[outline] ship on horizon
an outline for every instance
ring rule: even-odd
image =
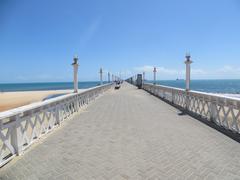
[[[185,79],[181,79],[177,78],[176,81],[183,81]]]

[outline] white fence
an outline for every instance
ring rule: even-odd
[[[88,103],[107,90],[111,88],[112,84],[108,84],[102,86],[91,88],[83,92],[75,94],[71,94],[47,100],[42,102],[36,103],[18,108],[0,113],[0,167],[6,163],[15,156],[20,154],[28,147],[38,139],[42,136],[53,130],[53,129],[61,124],[65,120],[69,118],[79,111],[80,107],[87,105]]]
[[[185,91],[185,90],[171,87],[149,84],[143,84],[143,89],[173,104],[183,108],[188,111],[197,115],[201,116],[201,117],[213,122],[222,127],[235,133],[240,133],[240,99],[228,97],[225,96],[199,92],[195,91]]]

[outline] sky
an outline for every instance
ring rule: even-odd
[[[107,71],[125,78],[145,71],[147,80],[153,78],[153,67],[157,66],[157,77],[160,81],[185,77],[185,54],[190,53],[193,61],[192,68],[192,79],[240,79],[240,0],[234,0],[106,0],[0,0],[0,83],[43,82],[59,82],[72,81],[73,71],[71,64],[75,55],[79,56],[79,81],[89,81],[98,80],[100,66],[104,71],[104,78],[107,79]]]

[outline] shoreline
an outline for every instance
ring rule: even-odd
[[[33,103],[43,101],[52,97],[59,96],[67,94],[73,93],[73,90],[44,90],[42,91],[25,91],[7,92],[0,92],[0,112],[6,111],[15,108],[19,107]],[[83,91],[85,89],[80,89],[79,92]]]
[[[28,83],[0,83],[0,93],[3,92],[14,92],[31,91],[49,91],[62,90],[69,90],[73,89],[73,82],[30,82]],[[85,81],[83,82],[78,82],[80,89],[85,89],[97,86],[100,83],[97,81]],[[105,81],[104,83],[106,83]]]
[[[31,91],[25,91],[5,92],[0,92],[0,112],[2,112],[16,108],[33,103],[38,102],[45,101],[45,100],[64,95],[68,94],[73,93],[73,90],[72,89],[69,89],[65,90],[51,90]],[[240,100],[240,94],[222,93],[211,93],[209,94],[222,95],[228,97],[236,98]],[[84,89],[79,89],[79,92],[86,90]]]
[[[222,93],[220,94],[228,97],[239,98],[240,100],[240,94],[231,94],[227,93],[229,94],[225,93]]]

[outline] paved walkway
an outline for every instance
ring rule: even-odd
[[[180,111],[176,109],[149,94],[130,85],[124,84],[120,90],[112,90],[107,93],[89,106],[86,110],[75,118],[66,122],[63,127],[57,130],[51,134],[39,144],[31,148],[25,155],[10,163],[0,170],[0,179],[30,179],[28,180],[41,179],[48,180],[71,179],[75,180],[82,179],[111,179],[115,180],[120,179],[170,179],[187,179],[191,180],[198,179],[240,179],[240,144],[213,129],[186,115],[180,115]]]

